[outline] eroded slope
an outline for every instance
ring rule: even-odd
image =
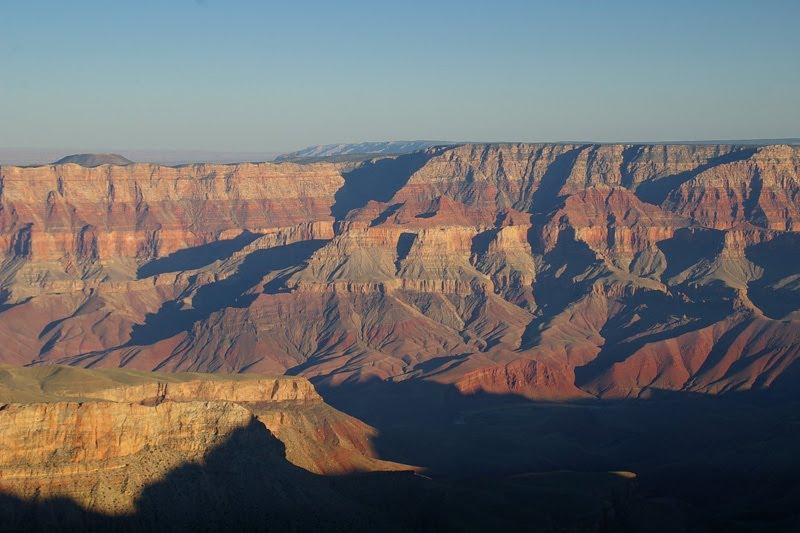
[[[371,380],[430,380],[454,385],[463,392],[512,393],[532,398],[637,397],[662,389],[711,393],[786,385],[800,350],[797,223],[800,218],[800,150],[794,146],[670,145],[512,145],[449,146],[355,164],[191,166],[177,169],[147,165],[85,169],[69,165],[24,169],[2,168],[5,306],[0,316],[1,359],[14,364],[62,363],[181,371],[286,373],[306,376],[330,386]]]

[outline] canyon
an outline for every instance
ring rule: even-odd
[[[276,456],[285,471],[301,468],[303,480],[288,479],[353,512],[364,526],[381,522],[352,488],[330,491],[328,477],[350,487],[354,471],[393,476],[442,495],[419,475],[523,475],[545,471],[606,472],[631,468],[647,491],[673,485],[675,472],[702,471],[691,441],[672,435],[646,412],[668,418],[713,448],[712,426],[739,444],[726,460],[747,465],[746,476],[725,483],[715,474],[697,482],[746,486],[756,475],[764,494],[796,494],[795,461],[788,451],[798,434],[794,415],[800,352],[800,145],[460,144],[367,158],[315,159],[313,150],[296,162],[166,166],[144,163],[86,167],[74,163],[0,168],[0,370],[37,386],[0,388],[1,417],[21,442],[31,441],[40,420],[105,421],[112,427],[135,410],[142,424],[111,447],[85,450],[103,456],[104,475],[115,476],[114,461],[147,460],[137,435],[158,443],[159,428],[190,419],[216,436],[209,441],[192,430],[160,445],[164,468],[146,478],[148,483],[187,462],[199,462],[240,429],[283,444]],[[0,464],[32,482],[1,487],[25,500],[37,486],[92,507],[84,479],[100,456],[50,464],[41,476],[30,465],[40,461],[8,453]],[[792,499],[766,497],[747,519],[718,501],[716,519],[793,521]],[[619,442],[652,432],[683,451],[672,458],[673,471]],[[139,476],[124,495],[110,495],[103,512],[133,513],[146,479]],[[698,518],[680,504],[637,500],[644,515]],[[475,461],[476,455],[500,442],[508,460]],[[776,464],[757,461],[765,452],[783,458],[788,478],[777,476]],[[742,414],[721,429],[713,425],[733,410]],[[69,391],[69,383],[97,383],[96,390]],[[631,483],[614,477],[614,494]]]
[[[800,151],[797,146],[607,145],[462,145],[352,163],[201,165],[171,167],[143,164],[86,168],[74,164],[1,168],[0,225],[2,311],[0,361],[12,365],[60,364],[145,370],[278,373],[303,376],[327,386],[376,380],[426,380],[452,385],[466,393],[482,391],[541,399],[645,397],[660,390],[712,393],[787,386],[798,356],[799,269]]]
[[[415,474],[414,467],[378,460],[370,443],[375,429],[328,406],[305,378],[249,375],[170,374],[115,370],[90,370],[54,365],[30,368],[0,367],[0,530],[40,530],[45,531],[166,529],[176,531],[257,529],[354,531],[440,529],[461,529],[467,525],[502,523],[515,528],[518,521],[535,522],[540,530],[588,529],[608,521],[615,511],[634,499],[635,475],[624,472],[534,475],[494,484],[515,496],[556,500],[563,509],[554,509],[544,502],[523,508],[492,493],[498,487],[449,485]],[[503,518],[479,510],[489,500],[503,509]],[[391,503],[398,495],[404,497],[401,507]],[[568,486],[573,494],[559,494]]]

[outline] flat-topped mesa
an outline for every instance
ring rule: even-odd
[[[26,368],[0,367],[0,402],[9,403],[21,402],[76,401],[86,400],[131,403],[144,403],[205,401],[246,402],[260,403],[269,402],[321,402],[322,399],[308,380],[301,377],[248,374],[219,375],[215,374],[142,372],[113,369],[94,370],[58,365],[40,365]]]
[[[85,154],[74,154],[66,156],[53,163],[53,165],[61,165],[69,163],[77,164],[86,167],[94,167],[104,165],[109,165],[126,166],[134,162],[118,154],[108,153],[87,153]]]
[[[66,256],[95,260],[127,258],[146,259],[162,257],[178,250],[236,236],[244,230],[260,233],[313,221],[328,221],[335,194],[344,181],[334,166],[329,164],[302,165],[259,163],[261,164],[164,166],[145,164],[88,168],[73,164],[25,168],[1,167],[2,185],[0,199],[0,248],[7,255],[29,258],[36,261],[56,261]]]
[[[89,394],[89,398],[120,402],[205,401],[253,402],[258,403],[265,402],[302,401],[321,402],[322,399],[309,381],[303,378],[277,377],[239,380],[227,380],[199,379],[191,381],[173,382],[161,380],[146,384],[107,389]]]

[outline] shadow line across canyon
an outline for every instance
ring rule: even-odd
[[[149,485],[135,498],[132,513],[113,516],[85,509],[68,498],[38,498],[28,501],[0,492],[0,531],[413,531],[487,531],[496,527],[509,531],[544,531],[607,527],[617,507],[625,505],[635,488],[629,479],[610,473],[555,473],[520,478],[453,483],[437,481],[410,472],[380,472],[330,476],[315,475],[292,464],[286,458],[284,445],[256,420],[234,432],[199,463],[185,463]],[[102,493],[97,503],[102,505]]]
[[[164,273],[191,270],[207,266],[215,261],[225,259],[257,239],[260,235],[245,230],[236,238],[215,241],[207,244],[181,249],[167,256],[155,259],[141,266],[137,271],[137,279],[140,279]]]
[[[685,171],[656,180],[643,182],[637,187],[635,192],[639,199],[653,205],[661,205],[670,195],[674,191],[703,172],[717,166],[748,159],[758,152],[758,147],[736,147],[731,152],[708,159],[706,163],[702,164],[691,170]]]
[[[86,510],[68,498],[40,499],[25,501],[13,496],[0,493],[0,530],[41,531],[236,531],[259,530],[282,531],[310,531],[321,528],[333,531],[365,530],[392,525],[367,505],[359,501],[356,487],[354,496],[348,493],[350,483],[358,484],[360,475],[327,478],[307,471],[292,464],[285,458],[285,446],[259,422],[253,420],[249,425],[235,430],[225,441],[207,454],[202,463],[187,463],[168,472],[163,478],[147,486],[135,500],[133,514],[113,516]],[[411,478],[412,474],[396,473],[397,478]],[[343,484],[347,490],[340,490],[338,484]]]
[[[259,292],[275,293],[282,291],[282,280],[280,276],[268,282],[257,292],[247,293],[269,273],[280,271],[302,264],[317,250],[326,244],[328,240],[310,240],[254,251],[247,256],[234,274],[228,278],[201,286],[193,296],[191,308],[184,308],[178,301],[168,301],[155,313],[147,316],[144,324],[134,326],[130,339],[125,346],[149,345],[171,337],[183,331],[190,330],[194,323],[209,317],[213,313],[228,307],[245,308],[257,297]]]
[[[363,207],[370,201],[387,202],[406,184],[413,174],[421,168],[425,163],[445,148],[440,148],[410,153],[398,156],[382,158],[364,162],[359,165],[352,170],[343,173],[345,183],[335,194],[334,198],[335,202],[331,208],[331,215],[338,220],[344,219],[351,210]]]
[[[748,296],[755,305],[765,313],[768,317],[779,320],[800,309],[800,291],[795,289],[800,279],[800,262],[787,259],[793,257],[800,257],[800,234],[780,234],[768,242],[758,244],[746,249],[745,254],[748,260],[764,270],[762,276],[748,284]]]
[[[624,305],[628,311],[614,316],[600,328],[599,335],[606,340],[593,360],[575,369],[575,383],[579,388],[590,387],[594,379],[601,379],[607,372],[612,372],[615,364],[624,362],[649,345],[672,339],[677,339],[686,334],[697,333],[724,320],[735,312],[732,304],[734,292],[726,287],[715,287],[719,294],[719,298],[710,302],[702,300],[703,294],[688,287],[681,287],[680,294],[687,296],[688,302],[678,302],[664,294],[656,291],[634,293],[623,298]],[[745,320],[722,337],[729,338],[733,332],[733,340],[750,322]],[[681,316],[684,320],[667,326],[658,327],[663,321],[663,316]],[[721,338],[715,346],[714,351],[722,349],[725,341]],[[712,368],[710,359],[704,363],[704,369]],[[708,294],[712,289],[707,287],[703,293]]]
[[[561,190],[567,182],[580,154],[588,145],[583,145],[560,154],[547,169],[541,179],[539,185],[532,193],[529,210],[536,218],[537,223],[543,222],[549,214],[563,202],[564,197],[560,195]]]
[[[569,227],[559,232],[556,247],[544,255],[545,262],[548,266],[546,270],[539,273],[534,283],[533,292],[536,296],[538,309],[537,314],[526,327],[521,337],[520,350],[533,348],[540,342],[541,334],[549,323],[567,308],[573,302],[578,300],[591,290],[591,283],[574,283],[575,277],[591,271],[598,264],[596,255],[587,244],[577,239],[574,228]],[[531,248],[541,247],[541,240],[532,227],[528,237]]]

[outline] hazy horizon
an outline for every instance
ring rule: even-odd
[[[68,155],[83,154],[116,154],[121,155],[134,162],[140,162],[173,165],[193,163],[213,163],[226,164],[244,162],[262,162],[273,161],[276,157],[296,150],[284,151],[267,150],[259,151],[225,151],[186,149],[170,150],[166,149],[118,148],[81,149],[71,148],[32,148],[0,147],[0,165],[25,166],[48,165]],[[531,141],[531,143],[564,144],[638,144],[642,145],[655,144],[751,144],[755,145],[776,144],[800,144],[800,138],[782,138],[780,139],[718,139],[696,140],[621,141],[564,140],[550,141]],[[442,143],[465,144],[500,144],[528,141],[455,141],[441,140]],[[384,142],[384,140],[362,141],[363,143]],[[351,143],[325,143],[331,146]],[[297,149],[308,148],[315,145],[305,145]],[[409,140],[392,140],[400,142]]]
[[[794,24],[800,14],[800,4],[785,0],[763,3],[732,1],[649,3],[629,1],[506,2],[490,7],[478,2],[409,2],[398,6],[353,1],[336,6],[319,1],[274,5],[214,1],[141,2],[111,5],[97,1],[59,2],[41,0],[0,5],[5,30],[0,36],[0,67],[8,74],[0,88],[0,147],[34,149],[75,146],[84,151],[112,150],[281,153],[319,144],[405,139],[544,142],[576,139],[598,142],[661,142],[800,137],[800,108],[795,95],[800,73],[794,66],[800,43]]]

